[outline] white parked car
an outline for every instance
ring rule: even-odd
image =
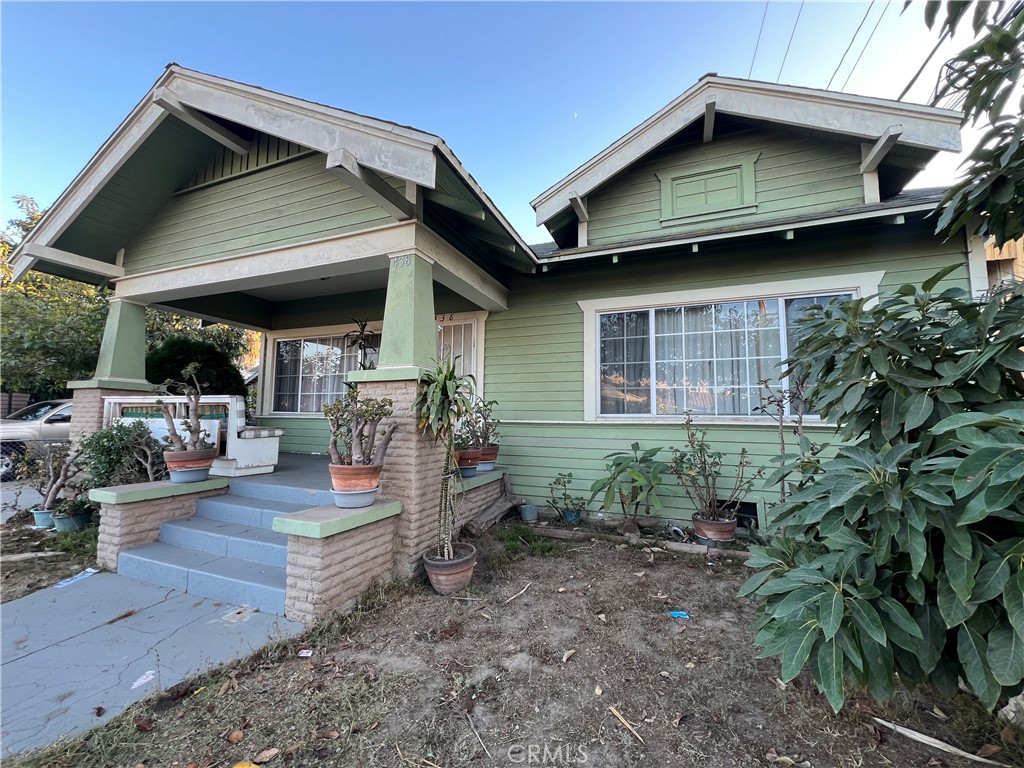
[[[73,405],[71,400],[47,400],[30,405],[16,411],[0,420],[0,480],[14,479],[17,464],[29,446],[36,445],[61,443],[69,440]]]

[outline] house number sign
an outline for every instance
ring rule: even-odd
[[[412,265],[413,256],[409,254],[397,256],[391,258],[391,268],[395,269],[408,267]]]

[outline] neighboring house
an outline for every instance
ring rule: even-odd
[[[710,426],[713,446],[733,455],[746,446],[761,465],[777,454],[778,437],[770,418],[759,413],[762,379],[774,379],[792,344],[788,326],[801,307],[828,297],[862,295],[922,280],[947,264],[963,265],[948,281],[979,293],[987,287],[985,247],[960,235],[946,242],[932,234],[938,191],[903,189],[937,152],[960,150],[959,112],[811,89],[707,76],[672,103],[532,201],[556,245],[528,248],[440,138],[416,130],[171,66],[14,254],[16,275],[32,267],[81,280],[113,282],[115,292],[96,379],[75,383],[77,399],[144,388],[142,306],[151,305],[265,332],[259,412],[262,425],[285,428],[284,451],[324,452],[327,431],[319,407],[344,391],[343,373],[362,381],[413,380],[440,348],[461,356],[462,370],[475,373],[486,398],[499,401],[503,457],[517,494],[539,500],[557,471],[572,471],[584,494],[609,453],[639,441],[643,447],[683,445],[683,412]],[[355,319],[366,319],[382,337],[374,371],[359,371],[358,355],[342,341]],[[75,410],[82,432],[94,428],[86,409]],[[670,496],[670,513],[687,515],[683,501]]]
[[[1002,248],[996,248],[994,238],[990,238],[986,245],[986,255],[989,283],[990,287],[994,288],[1005,282],[1024,281],[1024,238],[1005,243]]]

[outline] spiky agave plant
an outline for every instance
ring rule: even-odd
[[[435,361],[433,369],[423,373],[420,378],[415,406],[418,417],[418,426],[421,430],[428,429],[432,432],[435,442],[443,444],[445,452],[438,506],[437,559],[453,560],[454,550],[452,541],[457,513],[457,493],[454,493],[453,475],[455,470],[454,451],[455,434],[460,421],[472,411],[475,382],[473,375],[459,375],[456,370],[458,356]]]

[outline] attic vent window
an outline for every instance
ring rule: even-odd
[[[761,152],[753,152],[716,161],[678,166],[655,173],[661,185],[662,214],[661,221],[663,226],[672,226],[700,220],[709,220],[741,215],[756,212],[754,165]]]

